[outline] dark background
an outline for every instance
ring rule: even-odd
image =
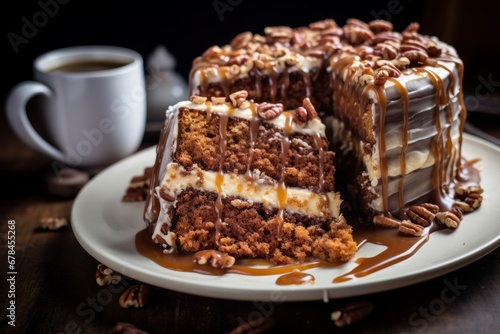
[[[465,63],[465,82],[472,89],[479,84],[478,75],[487,78],[491,73],[493,82],[500,81],[500,39],[498,35],[498,19],[499,7],[497,2],[482,0],[471,1],[435,0],[332,1],[322,0],[287,1],[255,0],[158,1],[144,0],[140,1],[50,0],[10,1],[10,9],[2,9],[3,40],[2,45],[2,57],[5,65],[2,77],[2,98],[17,83],[31,78],[31,63],[37,56],[47,51],[61,47],[90,44],[104,44],[128,47],[136,50],[145,57],[159,44],[164,44],[178,60],[177,70],[187,79],[192,60],[211,45],[228,43],[235,34],[246,30],[262,34],[265,27],[271,25],[281,25],[298,26],[326,18],[334,18],[339,25],[344,25],[347,18],[355,17],[368,22],[377,17],[390,20],[397,30],[402,30],[412,21],[420,21],[422,33],[436,36],[456,47]],[[26,35],[27,21],[37,29],[29,31],[31,36],[17,46],[17,53],[10,37]],[[215,7],[217,3],[220,9],[218,13]]]

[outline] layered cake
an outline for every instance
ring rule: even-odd
[[[165,253],[180,251],[194,252],[212,250],[238,258],[263,258],[275,264],[302,262],[312,258],[330,262],[344,262],[352,258],[356,250],[351,227],[347,225],[340,211],[341,200],[334,183],[334,153],[328,150],[329,143],[325,136],[325,127],[309,99],[305,98],[298,108],[286,111],[281,103],[257,103],[247,100],[248,93],[244,90],[231,93],[228,98],[192,96],[190,100],[170,107],[166,113],[166,121],[157,150],[157,159],[151,175],[152,186],[145,213],[146,222],[152,227],[152,239],[164,248]]]
[[[353,204],[361,211],[368,222],[378,217],[405,219],[408,206],[430,201],[444,211],[451,210],[456,198],[454,189],[456,178],[461,169],[461,153],[462,131],[466,113],[462,99],[463,64],[453,48],[434,37],[420,35],[418,23],[412,23],[403,32],[395,32],[390,22],[377,20],[367,23],[351,18],[341,28],[332,20],[317,21],[304,28],[267,27],[262,35],[245,32],[238,35],[226,46],[212,46],[194,61],[190,77],[190,88],[193,94],[208,96],[226,96],[230,90],[245,89],[253,100],[282,103],[288,108],[296,108],[304,96],[310,97],[329,130],[329,137],[336,152],[337,179],[354,200]]]
[[[397,228],[402,232],[417,237],[436,218],[445,225],[456,228],[464,212],[473,211],[481,205],[482,197],[478,179],[470,179],[471,173],[462,173],[469,167],[461,157],[462,135],[466,114],[462,99],[463,64],[453,48],[435,38],[419,34],[419,24],[413,22],[402,32],[394,31],[391,23],[379,19],[368,23],[350,18],[343,27],[329,19],[298,28],[282,27],[267,27],[262,35],[246,32],[239,34],[226,46],[212,46],[194,60],[189,82],[192,99],[169,108],[159,144],[144,218],[151,228],[153,240],[164,247],[164,252],[214,250],[240,258],[263,258],[275,263],[301,262],[313,258],[325,261],[345,261],[353,257],[356,247],[340,207],[341,200],[337,189],[343,189],[353,209],[361,214],[364,221]]]

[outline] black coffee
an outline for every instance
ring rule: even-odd
[[[121,62],[114,60],[83,60],[64,64],[49,70],[48,72],[55,73],[66,73],[85,72],[106,70],[113,69],[123,66],[130,62]]]

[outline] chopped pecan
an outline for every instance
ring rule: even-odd
[[[464,212],[471,212],[477,209],[481,206],[483,198],[482,194],[484,190],[478,185],[474,185],[470,186],[457,186],[455,189],[455,198],[458,199],[455,204]]]
[[[381,66],[376,70],[384,70],[388,72],[389,77],[393,77],[396,78],[400,76],[401,75],[401,71],[398,69],[396,65],[395,66],[392,62],[388,62],[382,60],[377,62],[378,66]]]
[[[204,250],[196,252],[193,256],[194,261],[201,265],[209,263],[212,267],[222,269],[231,267],[235,262],[235,258],[225,253],[220,252],[215,250]]]
[[[214,105],[224,104],[226,100],[226,98],[224,97],[211,97],[211,100]]]
[[[424,229],[424,227],[418,224],[413,223],[409,220],[402,220],[399,226],[399,230],[401,233],[413,236],[417,236],[418,237],[422,236]]]
[[[205,97],[193,95],[189,98],[190,101],[196,104],[204,104],[206,102],[207,98]]]
[[[389,77],[389,74],[387,70],[383,69],[381,69],[376,72],[374,81],[375,85],[382,86],[384,85]]]
[[[430,224],[434,219],[436,214],[439,210],[439,206],[429,203],[423,203],[423,204],[411,206],[406,213],[408,217],[413,223],[418,224],[425,227],[430,225]]]
[[[373,222],[375,225],[392,228],[396,228],[399,227],[400,223],[399,221],[393,218],[385,216],[386,215],[381,214],[379,215],[378,215],[373,218]]]
[[[259,104],[257,107],[257,112],[262,119],[267,120],[271,120],[281,115],[284,110],[283,105],[284,104],[278,103],[275,104],[271,103],[266,102]]]
[[[138,284],[130,287],[120,296],[119,301],[119,305],[123,308],[129,308],[133,307],[137,308],[142,307],[146,304],[149,298],[150,294],[149,290],[147,286],[142,284]]]
[[[295,109],[295,113],[293,117],[294,122],[301,126],[303,126],[308,120],[308,114],[307,110],[303,107],[302,106]]]
[[[65,217],[44,217],[40,219],[40,229],[43,230],[47,230],[54,231],[59,230],[69,225]]]
[[[229,95],[231,102],[232,100],[233,107],[240,107],[244,101],[247,101],[248,93],[246,90],[240,90]]]
[[[343,327],[359,321],[363,319],[369,315],[373,311],[373,306],[370,302],[362,301],[358,301],[347,304],[339,308],[331,313],[331,319],[337,327]]]
[[[451,211],[447,211],[445,212],[438,212],[436,215],[437,220],[441,223],[447,226],[447,227],[456,229],[459,226],[461,219]]]
[[[374,38],[374,36],[373,32],[366,27],[366,28],[362,27],[358,25],[351,24],[350,26],[349,24],[344,27],[344,34],[351,44],[356,45],[361,44]]]
[[[420,26],[418,22],[411,22],[404,30],[404,32],[417,32],[419,30]]]
[[[251,32],[242,32],[234,37],[230,44],[233,49],[240,49],[246,47],[251,40],[253,36]]]
[[[116,284],[120,282],[122,278],[120,274],[116,272],[112,269],[108,267],[103,264],[99,264],[97,267],[95,277],[96,275],[96,281],[99,286],[103,286],[111,284]]]

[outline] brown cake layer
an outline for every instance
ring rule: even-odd
[[[179,109],[178,144],[173,159],[187,169],[196,164],[205,170],[218,172],[222,161],[222,172],[227,173],[244,174],[256,170],[270,178],[279,181],[284,170],[284,181],[287,186],[305,188],[318,191],[321,176],[323,176],[323,191],[334,191],[334,152],[328,151],[328,143],[325,138],[320,138],[322,144],[318,147],[317,139],[309,135],[294,132],[288,135],[290,145],[286,159],[281,158],[282,146],[282,139],[285,135],[283,129],[266,122],[260,122],[256,126],[258,130],[250,156],[251,136],[251,125],[249,120],[233,117],[228,118],[225,133],[225,142],[224,157],[221,157],[220,146],[221,137],[219,133],[221,125],[219,115],[205,110],[194,110],[183,107]],[[324,154],[320,157],[320,147],[324,150]]]
[[[238,258],[260,258],[267,259],[274,263],[284,264],[298,261],[303,262],[311,258],[331,262],[344,262],[351,258],[357,246],[352,239],[352,229],[346,223],[343,217],[337,221],[331,218],[325,219],[316,218],[312,219],[308,216],[290,213],[285,210],[283,215],[285,223],[281,226],[277,218],[277,209],[270,209],[265,207],[260,203],[252,203],[239,198],[227,197],[223,199],[222,219],[224,223],[220,231],[220,236],[216,238],[216,227],[217,213],[213,204],[217,198],[217,193],[197,191],[190,189],[185,189],[177,198],[173,230],[177,234],[179,247],[184,250],[194,252],[205,249],[213,249],[230,254]]]

